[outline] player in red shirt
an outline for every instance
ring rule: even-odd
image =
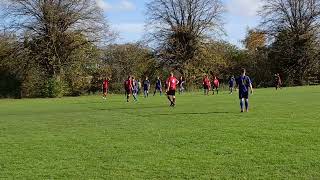
[[[102,90],[103,88],[103,99],[106,99],[107,97],[108,90],[109,84],[109,79],[107,78],[106,77],[103,81]]]
[[[171,71],[170,76],[167,80],[167,90],[166,88],[167,97],[171,104],[169,105],[172,107],[174,107],[176,102],[176,99],[175,94],[177,85],[179,82],[174,76],[172,72]]]
[[[128,76],[128,79],[124,82],[124,86],[127,97],[127,102],[129,102],[130,95],[132,94],[133,87],[132,80],[131,76]]]
[[[218,93],[220,84],[218,78],[215,76],[213,80],[213,84],[214,84],[212,91],[213,91],[213,96],[214,94],[215,89],[218,95]]]
[[[203,85],[204,91],[204,95],[209,95],[209,91],[211,87],[210,79],[209,79],[207,75],[205,75],[205,77],[203,79]]]

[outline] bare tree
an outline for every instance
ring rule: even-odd
[[[263,20],[262,25],[269,34],[275,35],[284,30],[289,30],[298,36],[299,35],[314,34],[315,32],[319,32],[320,24],[320,1],[316,0],[264,0],[264,4],[261,11],[259,13]]]
[[[148,27],[152,39],[156,43],[160,51],[160,57],[168,63],[178,69],[182,67],[187,62],[194,59],[199,49],[200,44],[217,32],[222,30],[222,19],[221,17],[224,10],[221,0],[153,0],[147,4]]]

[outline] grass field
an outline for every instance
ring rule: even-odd
[[[0,100],[0,178],[19,179],[222,179],[320,179],[320,86],[316,87],[306,87],[288,88],[278,91],[271,89],[258,89],[251,98],[251,112],[241,114],[239,108],[237,94],[229,95],[225,92],[217,96],[206,97],[201,94],[187,94],[177,97],[177,108],[169,108],[166,98],[157,96],[146,99],[140,98],[139,102],[125,103],[125,96],[111,96],[108,101],[103,101],[100,96],[91,96],[75,98],[47,99]]]

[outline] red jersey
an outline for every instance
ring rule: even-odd
[[[179,82],[175,77],[169,77],[168,82],[168,86],[170,82],[170,85],[169,90],[176,90],[176,87]]]
[[[214,85],[215,87],[219,87],[219,80],[218,79],[214,79]]]
[[[108,88],[108,84],[109,84],[108,80],[104,80],[103,83],[103,88],[106,89]]]
[[[210,82],[209,77],[208,79],[207,77],[203,79],[203,84],[207,86],[210,86]]]
[[[132,80],[126,80],[124,86],[125,84],[125,89],[127,90],[131,90],[133,86],[132,85]]]

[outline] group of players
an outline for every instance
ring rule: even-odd
[[[144,97],[147,98],[149,97],[150,85],[150,80],[146,77],[142,84],[132,76],[128,76],[124,83],[124,89],[126,93],[127,101],[128,103],[131,95],[132,95],[135,102],[136,101],[138,100],[137,97],[141,88],[143,88]],[[168,99],[170,102],[170,106],[174,107],[175,105],[176,99],[175,95],[176,91],[179,85],[179,92],[180,94],[184,92],[184,86],[185,82],[182,76],[179,81],[176,77],[174,77],[173,73],[170,73],[170,75],[165,82],[165,88]],[[161,97],[162,93],[162,84],[159,76],[157,79],[155,85],[155,89],[153,95],[154,97],[158,91],[159,92]],[[106,88],[105,84],[108,83],[107,78],[104,82],[104,98],[106,98],[107,90],[107,86]]]
[[[230,77],[229,82],[229,86],[230,94],[232,94],[234,89],[235,85],[237,86],[239,92],[240,106],[241,112],[249,112],[249,92],[253,93],[252,83],[250,77],[246,75],[246,70],[241,68],[241,74],[236,78],[233,76]],[[138,101],[137,97],[139,93],[141,88],[143,88],[143,93],[145,98],[149,97],[150,85],[150,81],[147,76],[142,83],[138,80],[137,80],[132,76],[128,76],[124,83],[124,89],[126,93],[126,99],[128,103],[132,94],[134,101]],[[179,87],[179,94],[183,93],[185,89],[184,87],[185,81],[183,77],[178,80],[171,71],[169,78],[168,76],[165,82],[165,92],[170,103],[170,107],[175,107],[176,103],[176,91]],[[209,77],[206,74],[203,79],[203,86],[205,95],[209,95],[209,91],[211,90],[211,82]],[[163,92],[162,89],[162,84],[160,78],[158,76],[155,85],[155,89],[153,95],[154,97],[157,92],[159,92],[161,96]],[[216,92],[218,95],[220,83],[217,77],[213,77],[213,84],[212,88],[213,94]],[[103,98],[106,99],[109,85],[109,79],[105,78],[103,82]]]

